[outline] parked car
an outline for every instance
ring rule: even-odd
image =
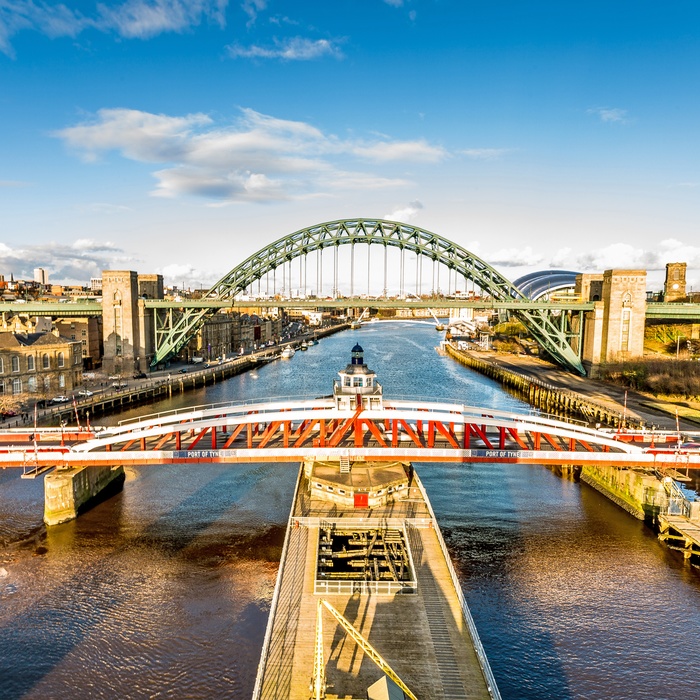
[[[14,410],[9,409],[1,412],[0,411],[0,416],[3,420],[7,418],[14,417],[18,416],[18,412]]]
[[[126,388],[128,386],[127,382],[121,381],[115,381],[112,383],[112,387],[116,389]]]
[[[69,397],[68,397],[64,395],[54,396],[51,400],[50,398],[50,403],[56,404],[61,403],[65,403],[70,401]]]
[[[111,375],[107,378],[110,380],[117,380],[121,379],[121,375],[117,374],[113,375]]]
[[[184,374],[188,372],[189,371],[185,368],[183,368],[179,370],[179,373]]]
[[[143,372],[138,372],[133,375],[134,380],[135,379],[143,379],[147,378],[147,374]]]
[[[79,396],[84,397],[88,397],[93,396],[94,392],[91,391],[87,389],[82,389],[77,392]]]

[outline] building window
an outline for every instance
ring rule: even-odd
[[[58,367],[64,367],[65,363],[64,357],[64,353],[59,351],[58,356]]]
[[[28,391],[31,393],[36,393],[37,389],[37,378],[36,376],[32,376],[28,378]]]
[[[50,367],[50,361],[48,353],[44,353],[42,357],[42,365],[43,369],[49,369]]]
[[[626,352],[629,350],[630,322],[630,315],[631,317],[630,309],[626,308],[622,308],[621,343],[621,351]]]
[[[5,382],[4,380],[0,380],[0,395],[3,395],[5,392]]]
[[[4,373],[4,358],[0,357],[0,374]]]
[[[20,378],[14,378],[12,384],[13,390],[13,394],[21,394],[22,392],[22,382]]]
[[[27,370],[30,371],[34,371],[35,369],[35,360],[34,356],[30,355],[28,356],[27,357]]]
[[[58,379],[59,387],[61,388],[65,388],[65,375],[62,373],[60,373]]]
[[[11,370],[14,374],[14,372],[19,372],[20,370],[20,365],[19,356],[14,355],[11,359]]]
[[[354,377],[353,380],[353,387],[362,387],[363,385],[362,377]]]
[[[81,333],[82,337],[86,337],[87,333],[86,330],[82,330]]]
[[[46,392],[50,392],[51,388],[51,377],[49,376],[45,376],[47,377],[44,377],[43,385],[45,393]]]
[[[349,376],[345,376],[343,379],[343,386],[346,387],[350,387],[351,385],[351,381]]]

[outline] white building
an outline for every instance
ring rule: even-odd
[[[334,381],[333,393],[337,408],[341,410],[356,410],[361,402],[363,410],[374,409],[379,409],[383,408],[382,395],[382,387],[376,380],[376,373],[368,368],[364,363],[362,347],[358,343],[351,350],[351,363],[343,370],[339,372],[340,379]]]
[[[34,268],[34,281],[42,285],[49,285],[49,276],[44,268],[38,267],[40,268]]]

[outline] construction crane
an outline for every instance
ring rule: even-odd
[[[361,327],[364,318],[366,314],[369,318],[369,306],[363,310],[363,312],[358,318],[351,322],[351,329],[357,329]]]
[[[387,676],[402,690],[406,698],[410,700],[417,700],[417,698],[396,673],[369,642],[359,633],[349,621],[326,600],[319,599],[317,607],[316,632],[314,659],[314,671],[311,684],[312,700],[323,700],[326,696],[326,687],[325,666],[323,654],[322,612],[324,607],[331,613],[338,623],[345,631],[379,668]]]
[[[433,318],[435,322],[435,326],[436,330],[441,331],[445,328],[444,324],[440,321],[435,312],[432,308],[427,308],[427,309]],[[412,297],[420,301],[420,297],[416,296],[416,295],[409,292],[405,292],[407,297]]]

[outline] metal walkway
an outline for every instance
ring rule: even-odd
[[[417,581],[417,593],[384,595],[352,593],[336,593],[329,596],[332,603],[390,664],[417,697],[435,700],[493,700],[500,697],[478,639],[464,616],[460,594],[456,589],[454,573],[446,559],[438,528],[421,487],[411,487],[408,501],[397,501],[383,508],[374,508],[368,513],[307,497],[307,480],[302,476],[289,525],[253,700],[308,700],[314,665],[314,640],[318,595],[313,594],[319,526],[334,520],[346,527],[361,527],[384,522],[394,526],[403,523],[408,529]],[[324,622],[324,658],[329,682],[327,698],[364,697],[366,689],[382,674],[361,650],[335,625]]]

